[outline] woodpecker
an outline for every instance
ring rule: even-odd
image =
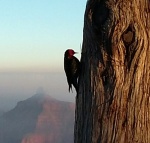
[[[77,93],[78,89],[78,78],[79,74],[80,64],[79,60],[73,55],[77,53],[78,52],[73,51],[75,50],[69,49],[65,51],[64,58],[64,69],[66,74],[67,80],[69,87],[69,93],[71,89],[72,91],[72,84],[76,90]]]

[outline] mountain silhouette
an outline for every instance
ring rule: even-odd
[[[33,97],[29,98],[26,100],[18,102],[16,107],[8,112],[4,113],[0,118],[0,143],[73,143],[73,137],[74,115],[74,110],[75,106],[74,103],[66,102],[57,100],[47,95],[40,91],[41,92],[37,92]]]

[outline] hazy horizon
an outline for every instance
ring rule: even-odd
[[[76,93],[74,89],[73,90],[73,94],[71,91],[69,94],[68,90],[68,86],[66,78],[64,72],[48,72],[44,73],[36,72],[38,73],[32,72],[11,72],[13,73],[7,72],[3,73],[0,73],[0,110],[7,110],[15,106],[18,101],[24,100],[36,94],[38,88],[41,87],[42,87],[45,93],[59,100],[74,102],[75,100]]]

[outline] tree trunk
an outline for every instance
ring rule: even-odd
[[[85,13],[83,36],[83,40],[81,61],[82,67],[79,79],[79,91],[76,100],[75,138],[75,143],[150,143],[150,1],[148,0],[88,0]]]

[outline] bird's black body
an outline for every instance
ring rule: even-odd
[[[65,53],[64,58],[64,69],[67,77],[67,81],[69,86],[69,93],[71,88],[72,91],[72,84],[75,88],[77,93],[78,89],[78,78],[79,74],[80,64],[79,60],[74,56],[73,56],[75,52],[73,51],[74,52],[71,56],[69,53],[69,51],[68,49]]]

